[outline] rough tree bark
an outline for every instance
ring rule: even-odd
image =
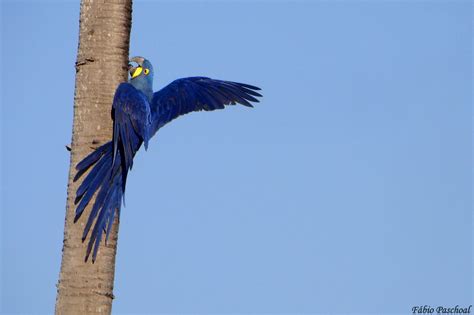
[[[92,264],[90,260],[86,263],[84,261],[88,239],[83,244],[81,240],[83,228],[90,210],[90,205],[76,224],[73,223],[75,209],[74,202],[75,192],[80,182],[73,182],[76,164],[96,147],[110,140],[112,132],[111,107],[113,96],[117,85],[127,79],[127,70],[131,21],[132,0],[81,0],[79,42],[76,66],[76,76],[74,106],[74,114],[68,187],[64,239],[61,268],[57,287],[56,314],[82,314],[111,313],[113,294],[113,289],[118,226],[118,219],[115,220],[107,246],[102,242],[96,263]]]

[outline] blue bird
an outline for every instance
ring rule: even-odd
[[[96,192],[97,195],[83,232],[82,241],[86,239],[95,220],[86,252],[85,262],[92,252],[92,262],[95,261],[103,233],[107,242],[115,216],[119,216],[122,202],[124,195],[128,171],[132,169],[134,156],[143,143],[146,151],[150,139],[162,127],[179,116],[195,111],[212,111],[218,109],[222,109],[227,105],[241,104],[253,108],[251,102],[259,102],[257,98],[263,96],[257,92],[260,88],[246,84],[212,79],[205,77],[193,77],[178,79],[154,94],[152,87],[154,74],[152,64],[146,59],[142,57],[134,57],[129,60],[134,64],[129,66],[130,78],[128,82],[121,83],[116,90],[112,106],[113,130],[113,139],[99,147],[76,165],[75,182],[90,168],[90,171],[77,189],[75,201],[76,209],[74,223],[78,220]]]

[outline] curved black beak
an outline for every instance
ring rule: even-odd
[[[134,66],[131,64],[128,65],[128,70],[131,77],[133,77],[134,74],[136,70],[139,66]]]

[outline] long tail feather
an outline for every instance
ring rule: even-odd
[[[109,147],[113,144],[110,142],[108,142],[106,143],[95,150],[80,162],[76,165],[77,174],[75,176],[74,181],[76,181],[95,163],[96,163],[103,154],[110,151]]]
[[[127,170],[122,170],[122,159],[120,149],[117,153],[114,160],[113,147],[113,143],[110,141],[97,149],[81,161],[76,167],[78,171],[75,178],[77,181],[89,168],[90,170],[76,192],[75,204],[78,204],[76,211],[75,222],[80,218],[84,210],[91,200],[94,195],[98,192],[93,206],[85,226],[82,237],[83,242],[87,237],[95,220],[95,223],[87,247],[85,260],[87,261],[92,251],[92,261],[95,261],[103,233],[106,233],[106,240],[108,239],[115,216],[115,212],[120,213],[121,199],[123,195],[122,184],[126,179]]]

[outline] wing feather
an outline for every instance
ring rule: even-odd
[[[113,156],[114,161],[118,151],[123,150],[124,168],[128,171],[133,165],[133,157],[138,149],[134,140],[138,137],[140,141],[144,141],[147,148],[149,137],[149,130],[151,123],[151,115],[150,106],[145,95],[129,83],[122,83],[119,86],[114,97],[113,107],[114,127],[113,141],[114,145]]]
[[[164,88],[154,94],[151,104],[152,126],[150,130],[150,136],[157,132],[157,130],[169,122],[182,115],[195,111],[212,111],[218,109],[222,109],[227,105],[241,104],[249,107],[253,107],[252,102],[260,102],[257,98],[263,96],[257,92],[261,89],[252,85],[228,81],[216,80],[205,77],[190,77],[181,79],[174,81]]]

